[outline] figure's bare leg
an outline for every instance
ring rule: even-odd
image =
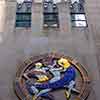
[[[47,92],[51,91],[51,89],[45,89],[41,91],[36,95],[38,97],[42,95],[42,94],[49,93]]]
[[[69,85],[68,87],[68,91],[66,90],[65,92],[67,100],[68,99],[69,99],[71,95],[71,91],[74,87],[75,83],[76,82],[72,80]]]

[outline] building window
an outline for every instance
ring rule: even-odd
[[[70,11],[71,19],[72,27],[87,27],[87,25],[88,27],[85,13],[84,6],[84,0],[70,0]]]
[[[43,27],[59,27],[59,23],[58,14],[58,9],[57,5],[53,2],[53,0],[50,1],[44,0],[43,5],[43,17],[44,15],[43,20],[44,24],[43,22]]]
[[[32,2],[30,1],[24,1],[24,2],[20,4],[18,2],[17,5],[16,18],[16,22],[15,26],[18,27],[31,27],[31,10]]]

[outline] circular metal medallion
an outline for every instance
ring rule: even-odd
[[[79,63],[77,61],[70,57],[66,57],[68,56],[52,53],[48,54],[45,54],[33,57],[31,57],[19,65],[19,68],[16,74],[16,77],[14,81],[14,89],[16,94],[19,98],[21,100],[86,100],[90,93],[90,88],[91,90],[90,83],[91,83],[89,77],[87,70]]]

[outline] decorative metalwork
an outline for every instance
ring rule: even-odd
[[[20,98],[18,99],[25,100],[60,100],[64,98],[66,98],[66,100],[86,100],[90,93],[91,89],[90,82],[91,84],[88,73],[85,68],[82,65],[72,58],[67,56],[54,53],[49,53],[51,54],[46,54],[33,57],[30,58],[24,61],[24,63],[20,64],[19,68],[16,74],[16,77],[14,83],[14,88],[16,95]],[[63,91],[64,95],[62,93]],[[59,98],[56,97],[59,96]]]

